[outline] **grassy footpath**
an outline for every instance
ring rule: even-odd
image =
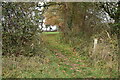
[[[47,45],[47,48],[45,48],[50,50],[50,51],[45,53],[46,57],[43,59],[42,59],[38,56],[30,57],[26,57],[22,56],[18,57],[13,56],[11,57],[3,57],[3,77],[23,78],[105,78],[110,77],[109,73],[108,73],[104,71],[99,70],[101,69],[96,69],[92,67],[92,69],[86,62],[86,58],[79,55],[79,53],[75,52],[72,47],[71,47],[67,44],[60,43],[58,38],[59,36],[59,34],[57,33],[53,33],[53,31],[51,36],[51,33],[43,33],[42,37],[44,41]]]

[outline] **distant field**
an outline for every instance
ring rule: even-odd
[[[44,34],[59,34],[61,32],[41,32]]]

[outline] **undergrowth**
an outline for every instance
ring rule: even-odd
[[[89,65],[88,58],[89,57],[83,56],[81,55],[82,51],[80,52],[76,50],[73,49],[75,48],[71,46],[71,45],[63,43],[61,43],[59,37],[60,37],[58,33],[57,35],[53,34],[47,35],[45,34],[41,35],[44,45],[46,48],[44,53],[45,57],[43,58],[42,58],[39,56],[30,56],[32,57],[22,56],[22,55],[17,57],[13,55],[14,56],[3,56],[3,75],[2,73],[3,78],[116,78],[117,76],[116,72],[109,73],[107,70],[99,68],[99,67]]]

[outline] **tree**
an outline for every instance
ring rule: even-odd
[[[11,2],[6,2],[2,3],[2,18],[3,34],[3,38],[2,36],[3,42],[3,55],[8,55],[6,54],[10,55],[13,54],[17,55],[21,54],[26,55],[33,55],[33,54],[37,48],[37,46],[35,45],[39,44],[40,39],[35,38],[38,33],[39,33],[39,29],[38,24],[39,23],[38,19],[40,19],[38,12],[39,13],[36,9],[35,11],[35,8],[37,3],[31,2],[33,3],[27,3],[15,2],[17,3]]]
[[[110,49],[111,44],[109,44],[109,41],[114,39],[108,38],[106,38],[112,35],[108,33],[111,29],[113,33],[115,31],[118,37],[118,41],[120,41],[119,38],[120,38],[119,29],[118,22],[119,24],[119,11],[120,11],[118,6],[116,6],[116,3],[102,3],[102,5],[99,1],[99,3],[86,3],[82,2],[78,3],[73,2],[71,3],[68,2],[64,3],[59,3],[61,4],[60,6],[56,4],[56,7],[55,5],[50,8],[49,7],[45,15],[47,18],[46,23],[50,23],[55,24],[58,19],[60,19],[60,20],[58,24],[59,26],[60,24],[60,28],[63,34],[62,36],[62,40],[70,44],[76,48],[76,50],[80,50],[80,54],[86,55],[89,59],[91,56],[92,60],[92,64],[93,62],[93,60],[96,59],[95,61],[95,65],[98,61],[100,63],[105,62],[107,66],[107,59],[106,57],[103,61],[103,57],[99,57],[102,56],[108,56],[114,54],[112,51],[110,52],[109,51],[110,51],[111,47]],[[104,45],[102,49],[101,47],[98,52],[95,53],[95,56],[92,55],[92,58],[91,55],[88,53],[90,53],[90,49],[92,45],[91,43],[92,43],[93,38],[101,44]],[[108,21],[104,19],[109,17],[114,19],[112,20],[115,20],[115,26],[113,27],[110,26]],[[108,47],[109,50],[108,51],[106,51],[110,53],[108,53],[107,53],[101,50],[105,50],[105,47]],[[114,61],[117,62],[115,57],[116,56],[113,56],[115,59]],[[109,70],[112,70],[111,66],[110,65]],[[59,17],[55,17],[57,16],[55,14],[58,14]],[[103,9],[103,5],[107,7],[105,7]],[[54,12],[56,13],[54,14],[52,12]],[[112,65],[113,64],[112,61],[111,61]],[[115,51],[113,48],[112,50]],[[112,59],[111,57],[108,58]],[[107,15],[108,14],[110,15]],[[105,41],[107,42],[104,42]],[[116,46],[115,47],[116,49]]]

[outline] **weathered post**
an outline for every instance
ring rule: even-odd
[[[98,39],[96,38],[94,38],[94,43],[93,50],[93,54],[95,54],[98,41]]]

